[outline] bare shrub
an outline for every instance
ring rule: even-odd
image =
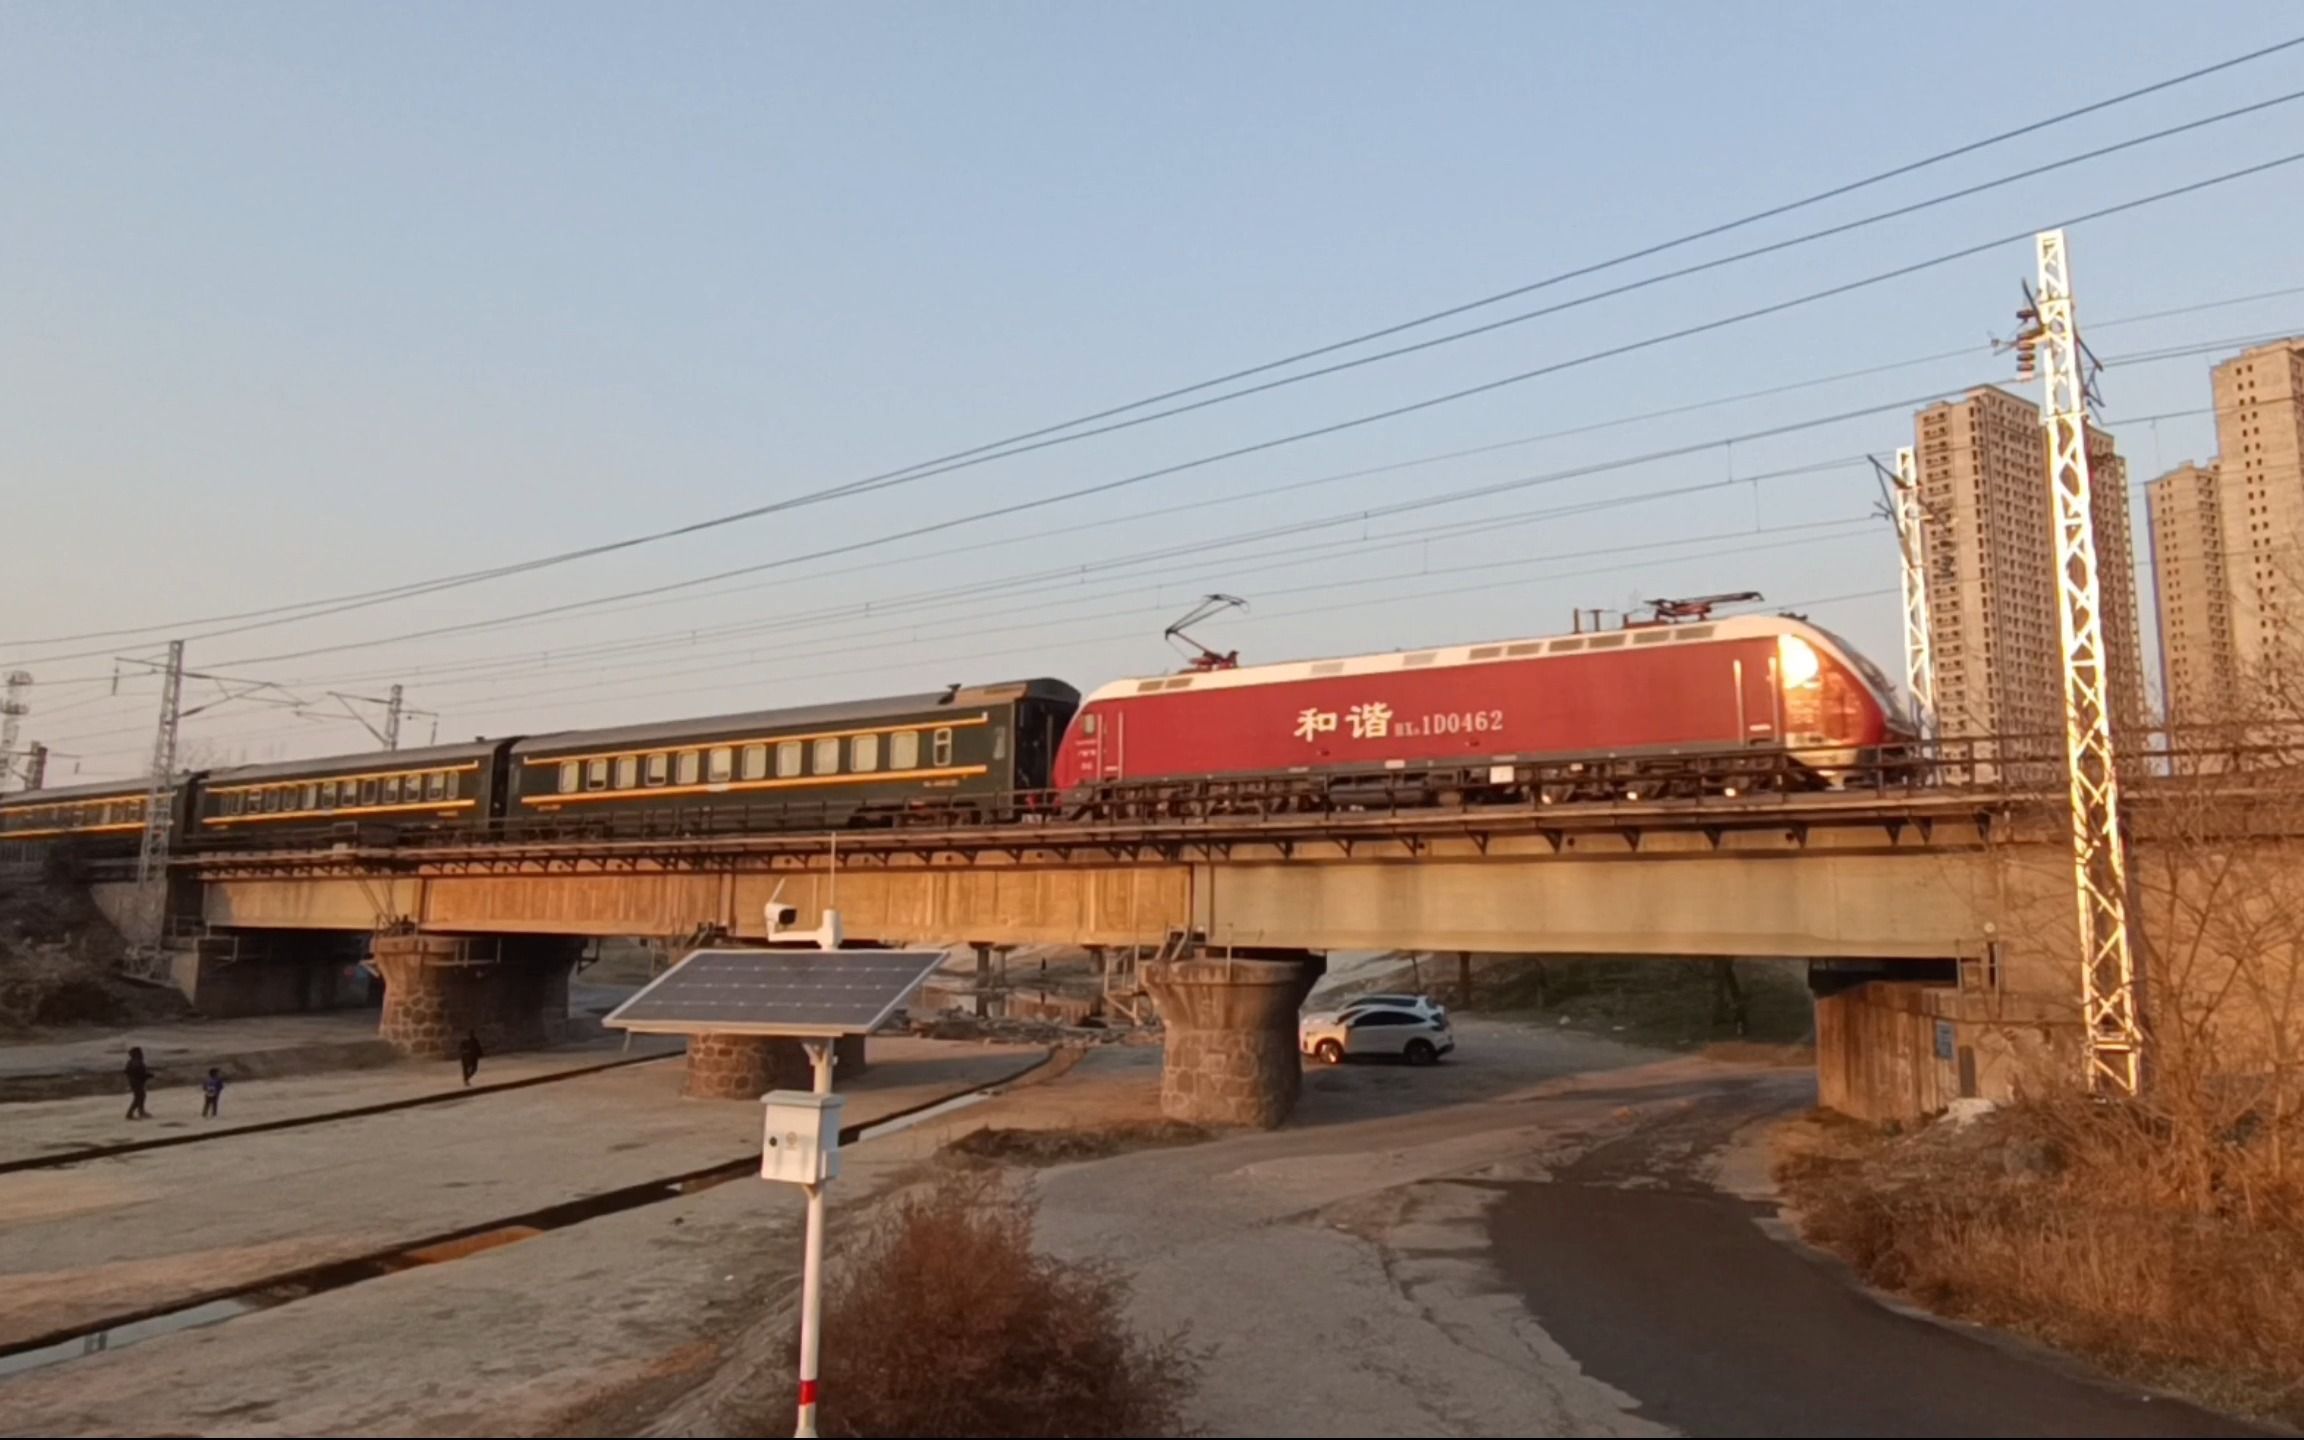
[[[894,1204],[893,1212],[832,1269],[825,1300],[821,1427],[825,1434],[865,1436],[1154,1436],[1180,1433],[1183,1407],[1196,1381],[1197,1364],[1177,1336],[1146,1341],[1126,1323],[1128,1284],[1110,1267],[1053,1259],[1033,1250],[1034,1205],[989,1172],[951,1172]]]

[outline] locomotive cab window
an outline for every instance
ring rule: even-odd
[[[763,744],[753,744],[742,747],[741,778],[750,781],[766,778],[767,773],[767,747]]]
[[[585,789],[592,791],[603,790],[607,788],[609,776],[609,763],[606,757],[592,759],[587,762],[584,780]]]
[[[851,740],[850,755],[850,769],[859,773],[876,771],[879,767],[880,753],[880,737],[876,734],[857,735]]]
[[[781,741],[776,748],[776,774],[780,777],[787,778],[799,776],[802,772],[803,745],[799,740]]]
[[[633,755],[616,757],[614,772],[614,789],[627,790],[637,787],[639,758]]]
[[[670,771],[670,757],[664,753],[654,753],[647,756],[645,765],[646,785],[652,787],[661,786],[667,783]]]
[[[935,730],[932,735],[932,766],[945,767],[952,763],[954,731],[949,727],[943,727]]]
[[[697,783],[700,775],[700,754],[695,751],[684,751],[677,754],[676,775],[679,785],[692,785]]]
[[[812,767],[812,773],[819,775],[837,774],[839,769],[840,741],[835,736],[815,740]]]
[[[732,778],[734,771],[734,753],[732,747],[718,746],[711,749],[708,755],[708,778],[713,783],[726,783]]]
[[[571,793],[579,789],[581,784],[581,765],[575,761],[567,761],[560,764],[557,782],[558,793]]]
[[[919,731],[907,730],[893,733],[889,738],[889,767],[893,770],[909,770],[919,767]]]

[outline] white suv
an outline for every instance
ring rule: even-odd
[[[1300,1051],[1329,1064],[1341,1064],[1347,1057],[1376,1056],[1400,1057],[1415,1065],[1430,1065],[1455,1048],[1455,1041],[1444,1014],[1384,1005],[1357,1005],[1337,1014],[1306,1016],[1300,1025]]]

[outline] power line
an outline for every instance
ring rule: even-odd
[[[1781,313],[1965,259],[2019,241],[2029,241],[2040,226],[2018,231],[1784,300],[1595,351],[1407,403],[1102,482],[800,554],[695,577],[489,619],[421,629],[379,639],[320,646],[233,661],[237,664],[268,663],[494,627],[509,622],[691,588],[729,578],[861,551],[986,520],[1039,509],[1432,409],[1557,373]],[[2304,161],[2304,150],[2101,208],[2058,222],[2068,229]]]
[[[1340,340],[1054,424],[805,495],[648,534],[578,548],[507,565],[449,575],[418,582],[218,616],[36,639],[13,639],[4,643],[24,645],[57,644],[286,614],[291,611],[314,611],[276,623],[286,623],[499,578],[686,535],[809,503],[836,498],[888,483],[907,483],[959,462],[977,463],[990,452],[1038,440],[1136,410],[1327,355],[1640,260],[1806,208],[1997,145],[2304,45],[2303,34],[1958,146],[1802,197],[1603,260]],[[2055,168],[2245,113],[2237,110],[2043,167]],[[1943,198],[1957,198],[1987,184]],[[2022,175],[1990,183],[2003,185]],[[1839,233],[1851,224],[1819,234]],[[1750,254],[1784,247],[1781,243]],[[2293,97],[2263,103],[2275,105]],[[1918,206],[1887,214],[1907,213]]]

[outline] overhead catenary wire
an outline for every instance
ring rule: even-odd
[[[1782,300],[1571,357],[1472,385],[1132,474],[810,551],[712,573],[495,617],[421,629],[395,635],[316,646],[230,661],[234,664],[270,663],[492,628],[541,615],[573,612],[619,601],[689,589],[725,579],[867,550],[988,520],[1049,507],[1425,411],[1607,359],[1616,358],[1792,310],[1922,272],[2032,238],[2039,227],[2030,227]],[[2304,161],[2304,151],[2298,151],[2088,211],[2056,222],[2066,229],[2158,204]],[[234,627],[186,638],[204,639],[242,632]]]
[[[284,624],[338,612],[342,606],[385,603],[463,585],[474,584],[674,538],[768,514],[793,504],[856,493],[856,488],[924,476],[938,466],[965,461],[1014,444],[1027,443],[1150,406],[1352,348],[1573,280],[1597,274],[1791,213],[2151,95],[2264,59],[2304,44],[2301,34],[2177,74],[1751,213],[1475,299],[1183,386],[817,492],[672,528],[513,562],[409,583],[209,617],[0,642],[13,645],[63,644],[307,611]],[[2182,126],[2179,130],[2232,117],[2227,115]]]

